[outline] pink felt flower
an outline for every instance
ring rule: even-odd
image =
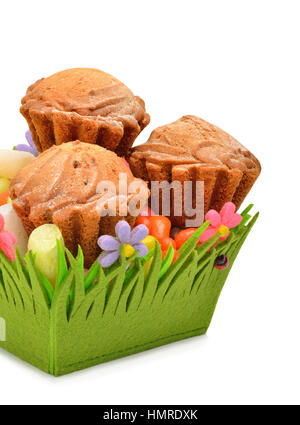
[[[15,259],[15,250],[13,246],[17,241],[15,236],[12,232],[8,231],[4,231],[4,228],[5,222],[3,217],[0,213],[0,250],[2,250],[7,257],[12,261],[16,260]]]
[[[218,232],[221,234],[220,240],[224,240],[228,237],[230,233],[230,229],[235,227],[239,225],[242,220],[242,215],[235,213],[236,209],[235,205],[231,202],[226,202],[223,207],[219,214],[217,211],[213,210],[208,211],[205,217],[205,220],[209,221],[210,225],[201,235],[199,241],[202,243],[208,241],[212,237]]]

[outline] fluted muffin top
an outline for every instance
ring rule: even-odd
[[[145,111],[145,106],[143,100],[138,97],[134,96],[130,89],[114,77],[100,70],[88,68],[75,68],[56,73],[50,77],[39,80],[28,88],[26,96],[22,100],[23,108],[31,110],[44,111],[51,110],[69,112],[75,112],[84,116],[120,116],[133,115],[139,122],[144,114],[149,122],[149,118]]]
[[[109,181],[115,185],[117,195],[119,192],[119,173],[126,173],[128,185],[135,180],[138,181],[133,175],[123,159],[119,157],[114,153],[96,145],[90,145],[79,141],[75,141],[56,146],[54,146],[40,155],[33,161],[19,172],[12,181],[10,188],[11,198],[19,204],[23,204],[29,207],[43,205],[43,210],[47,215],[47,211],[53,213],[53,212],[71,205],[77,206],[91,204],[100,199],[103,194],[97,193],[97,185],[102,181]]]
[[[158,128],[153,131],[149,139],[145,144],[135,147],[132,151],[131,158],[140,159],[144,159],[149,162],[162,164],[166,163],[175,164],[199,164],[217,166],[225,166],[229,169],[260,169],[260,165],[256,157],[235,139],[231,136],[219,128],[195,116],[185,116],[170,124]]]

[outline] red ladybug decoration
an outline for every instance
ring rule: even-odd
[[[229,264],[229,260],[227,256],[223,255],[222,255],[218,257],[217,257],[215,261],[215,267],[220,270],[223,270],[227,268]]]

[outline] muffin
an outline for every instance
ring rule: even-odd
[[[98,237],[103,234],[109,234],[114,235],[114,229],[117,222],[123,219],[133,226],[136,220],[136,216],[130,215],[120,217],[118,202],[122,196],[126,207],[134,195],[119,193],[119,176],[121,172],[126,176],[128,186],[132,183],[141,184],[145,187],[145,183],[134,177],[125,161],[114,153],[100,146],[74,141],[60,146],[54,146],[40,155],[27,166],[20,171],[11,182],[10,191],[14,209],[22,221],[28,236],[36,228],[44,224],[55,224],[60,228],[67,248],[76,256],[79,244],[84,252],[86,268],[90,266],[100,253],[97,243]],[[116,200],[117,207],[115,216],[101,214],[107,208],[106,193],[100,193],[98,184],[105,181],[115,185],[116,191],[110,198]],[[149,192],[146,187],[145,197],[140,203],[141,209],[149,196]]]
[[[148,125],[150,118],[146,112],[144,102],[141,98],[134,96],[130,89],[114,77],[100,70],[85,68],[77,68],[59,72],[47,78],[41,79],[29,87],[25,96],[21,101],[22,105],[20,111],[27,121],[37,148],[41,153],[53,145],[58,145],[78,139],[83,142],[99,145],[115,152],[120,156],[125,156],[140,132]]]
[[[170,124],[155,129],[146,143],[133,149],[129,161],[132,171],[135,176],[148,181],[166,181],[170,182],[179,181],[183,185],[185,181],[204,181],[204,214],[210,209],[220,210],[225,202],[232,201],[238,208],[241,204],[259,175],[261,170],[260,164],[253,154],[251,153],[234,138],[219,128],[195,116],[185,116]],[[181,227],[185,227],[186,216],[179,217],[174,215],[174,196],[173,194],[170,217],[173,225]]]

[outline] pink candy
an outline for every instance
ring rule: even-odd
[[[17,241],[15,236],[13,232],[8,231],[4,231],[5,222],[3,217],[0,213],[0,250],[2,250],[7,257],[12,261],[16,260],[15,259],[15,250],[13,246]]]

